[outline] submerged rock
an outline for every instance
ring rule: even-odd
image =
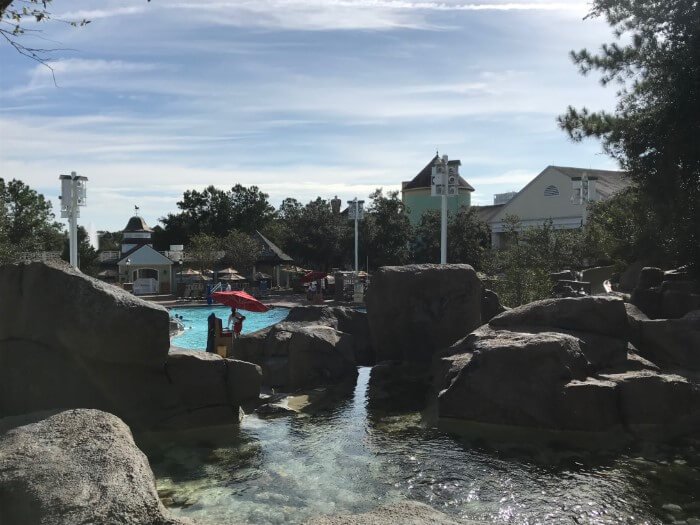
[[[481,310],[482,285],[472,266],[460,264],[422,264],[416,265],[382,267],[373,276],[366,299],[371,335],[378,362],[395,360],[404,361],[430,362],[436,352],[450,345],[482,324]]]
[[[307,521],[305,525],[393,525],[397,524],[406,525],[455,525],[459,523],[467,525],[476,525],[477,522],[460,520],[459,522],[427,505],[411,501],[405,501],[398,503],[385,505],[366,513],[350,515],[320,516]]]
[[[35,524],[54,525],[85,523],[184,525],[191,521],[172,518],[157,496],[154,477],[146,457],[137,447],[127,425],[116,416],[95,410],[70,410],[57,413],[38,413],[0,420],[0,523],[11,525]]]

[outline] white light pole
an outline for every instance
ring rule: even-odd
[[[354,265],[355,275],[354,294],[355,298],[363,296],[359,280],[358,244],[358,224],[364,215],[363,205],[364,201],[356,198],[351,201],[348,201],[349,206],[348,211],[348,219],[354,220],[354,227],[355,233],[354,244],[355,252]]]
[[[77,219],[80,215],[79,206],[86,206],[86,187],[87,177],[77,175],[75,171],[68,175],[60,175],[62,193],[60,197],[61,203],[61,218],[68,218],[69,226],[69,254],[70,263],[73,267],[78,268],[78,232]]]
[[[447,198],[458,195],[459,176],[458,171],[459,160],[453,167],[449,167],[448,156],[443,154],[442,158],[438,158],[436,164],[432,166],[431,189],[431,196],[441,196],[441,264],[447,264],[447,220],[448,216],[447,203]]]

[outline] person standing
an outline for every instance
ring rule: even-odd
[[[232,307],[230,316],[229,316],[227,324],[227,329],[232,327],[233,331],[233,337],[238,338],[242,330],[243,322],[246,317],[237,312],[235,307]]]

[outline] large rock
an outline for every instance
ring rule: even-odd
[[[367,293],[366,301],[373,344],[378,361],[394,360],[415,361],[430,361],[435,352],[450,345],[481,324],[481,305],[482,285],[472,267],[468,265],[448,265],[424,264],[380,268],[374,275]]]
[[[500,302],[500,299],[496,292],[485,288],[482,292],[481,305],[481,313],[482,323],[485,323],[494,317],[507,310]]]
[[[369,326],[366,313],[353,308],[337,306],[333,307],[325,306],[299,306],[291,309],[285,321],[290,322],[324,325],[353,336],[353,343],[356,364],[363,366],[371,366],[376,362],[371,342]]]
[[[0,523],[7,525],[39,524],[44,525],[63,525],[83,523],[177,525],[190,522],[172,518],[159,500],[156,490],[154,477],[146,457],[135,445],[129,428],[117,416],[94,410],[69,410],[55,414],[36,414],[20,417],[0,419]]]
[[[69,266],[55,263],[35,263],[0,266],[0,337],[0,341],[25,340],[63,352],[67,352],[79,359],[90,359],[107,363],[139,364],[157,367],[164,365],[169,349],[169,315],[165,308],[142,300],[117,287],[86,276]]]
[[[367,402],[370,409],[386,412],[401,412],[422,410],[426,406],[431,385],[431,370],[422,363],[402,362],[383,362],[372,367],[370,374],[367,395]]]
[[[585,332],[609,336],[626,338],[627,316],[623,300],[618,298],[603,296],[588,296],[590,297],[550,299],[532,302],[509,310],[493,318],[489,323],[493,328],[526,327],[548,327]]]
[[[225,370],[216,359],[203,354],[185,359],[192,365],[177,366],[178,356],[169,356],[169,317],[166,310],[137,298],[119,288],[90,278],[67,266],[37,263],[0,266],[0,417],[47,409],[92,408],[114,413],[133,427],[141,429],[172,425],[176,421],[179,426],[238,423],[240,415],[237,397],[227,395],[229,384]]]
[[[587,377],[588,363],[580,348],[578,339],[570,335],[552,332],[532,333],[523,333],[507,331],[483,330],[478,337],[466,342],[471,358],[463,362],[463,366],[446,389],[440,392],[438,408],[440,417],[456,418],[488,423],[550,428],[558,428],[556,399],[563,386],[573,380],[583,380]]]
[[[660,286],[664,278],[664,271],[657,267],[643,267],[640,273],[637,287],[642,289],[646,289]]]
[[[460,523],[464,525],[476,525],[477,522],[460,519],[458,523],[447,515],[421,503],[410,501],[399,502],[401,503],[387,504],[367,513],[347,515],[321,516],[307,520],[306,525],[393,525],[397,524],[406,525],[456,525]]]
[[[672,374],[661,374],[647,370],[613,374],[605,374],[600,377],[606,381],[612,381],[617,385],[618,399],[617,403],[622,421],[630,432],[645,437],[660,437],[667,438],[695,431],[700,427],[700,389],[697,383],[691,382],[688,378]]]
[[[262,367],[263,383],[268,386],[291,390],[332,383],[357,374],[355,359],[353,336],[329,326],[318,324],[307,324],[299,322],[284,322],[257,333],[239,338],[234,344],[233,351],[234,357],[254,362]]]
[[[633,321],[634,331],[633,342],[642,355],[658,365],[664,365],[689,370],[700,371],[700,309],[689,313],[680,319],[660,319],[652,320],[639,317]]]
[[[171,352],[166,365],[166,374],[175,392],[188,413],[192,413],[204,409],[211,413],[216,407],[222,415],[221,422],[240,419],[239,407],[244,403],[258,398],[260,393],[262,372],[258,365],[233,359],[226,359],[216,354],[198,351],[189,351],[179,350]],[[185,416],[176,413],[175,419],[179,424]]]

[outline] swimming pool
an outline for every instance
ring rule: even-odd
[[[193,350],[205,350],[207,341],[207,317],[213,313],[220,318],[225,327],[231,308],[223,306],[212,306],[210,307],[176,307],[171,309],[171,314],[181,316],[185,330],[178,336],[171,338],[171,344],[181,348]],[[285,319],[290,311],[286,308],[273,308],[266,312],[260,313],[241,311],[246,318],[243,325],[242,334],[251,333],[275,324]]]

